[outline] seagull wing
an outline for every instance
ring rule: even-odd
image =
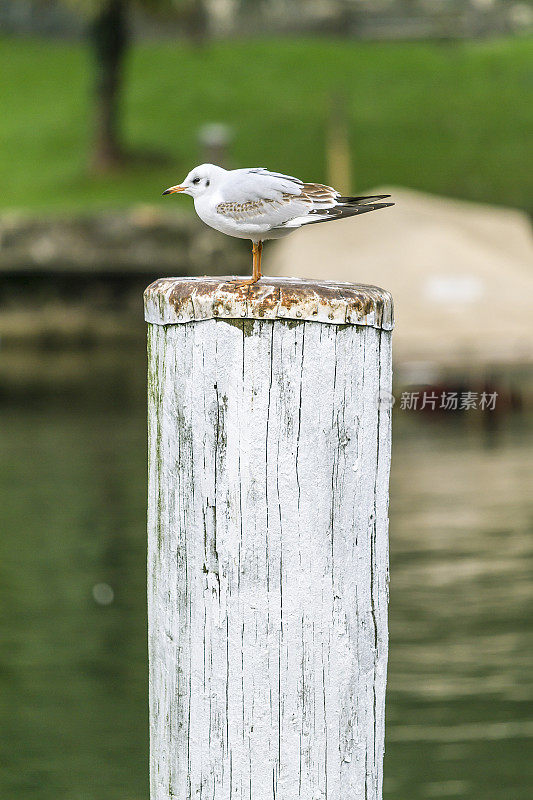
[[[238,222],[264,226],[269,229],[283,225],[296,217],[304,216],[315,208],[330,207],[333,202],[333,198],[337,193],[333,189],[316,184],[306,184],[294,177],[268,171],[265,167],[245,170],[233,170],[220,189],[222,199],[217,205],[216,210],[218,214]]]
[[[221,188],[221,200],[216,207],[217,214],[240,223],[260,226],[266,230],[302,227],[302,225],[350,216],[388,206],[393,204],[379,202],[389,195],[362,197],[342,197],[339,192],[329,186],[315,183],[305,183],[296,178],[279,173],[270,172],[265,168],[255,168],[231,171]]]
[[[282,224],[279,228],[298,228],[304,225],[330,221],[344,218],[392,206],[393,202],[381,202],[391,195],[360,196],[344,196],[329,187],[318,184],[304,184],[304,194],[312,200],[312,208],[303,215],[296,215]]]

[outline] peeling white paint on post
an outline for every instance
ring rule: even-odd
[[[374,287],[266,279],[255,287],[238,289],[220,279],[156,281],[146,292],[146,316],[149,323],[149,466],[148,570],[151,750],[151,800],[204,798],[208,800],[374,800],[381,799],[387,645],[388,555],[388,480],[390,457],[390,405],[379,400],[390,395],[392,306],[389,294]]]

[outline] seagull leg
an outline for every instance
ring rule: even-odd
[[[252,285],[259,281],[262,275],[261,270],[261,262],[263,245],[262,241],[252,243],[252,258],[253,268],[252,277],[243,281],[237,281],[235,285],[241,286]]]
[[[255,255],[255,259],[253,259],[253,273],[252,282],[254,283],[258,281],[262,277],[261,268],[262,253],[263,245],[263,241],[258,242],[253,244],[253,255]]]

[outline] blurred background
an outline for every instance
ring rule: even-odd
[[[300,232],[265,248],[264,272],[375,283],[392,291],[396,301],[394,443],[391,483],[391,636],[385,772],[385,800],[529,800],[533,795],[532,499],[531,476],[532,253],[533,3],[522,0],[75,0],[0,0],[2,115],[0,119],[0,585],[3,642],[0,654],[0,797],[20,800],[148,800],[147,683],[145,573],[146,452],[144,286],[161,275],[248,272],[249,245],[220,235],[199,223],[187,198],[160,198],[160,193],[205,159],[230,167],[263,166],[358,193],[387,188],[397,201],[394,209]]]

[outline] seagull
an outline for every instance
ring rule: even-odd
[[[241,286],[255,284],[261,277],[261,259],[264,240],[280,238],[306,225],[340,219],[392,206],[392,202],[381,202],[391,195],[359,196],[343,196],[332,187],[317,183],[306,183],[295,177],[271,171],[265,168],[255,168],[228,170],[216,165],[205,163],[193,169],[181,184],[169,187],[161,194],[185,193],[193,198],[196,212],[202,221],[211,227],[227,235],[252,241],[252,276],[247,281],[240,281]]]

